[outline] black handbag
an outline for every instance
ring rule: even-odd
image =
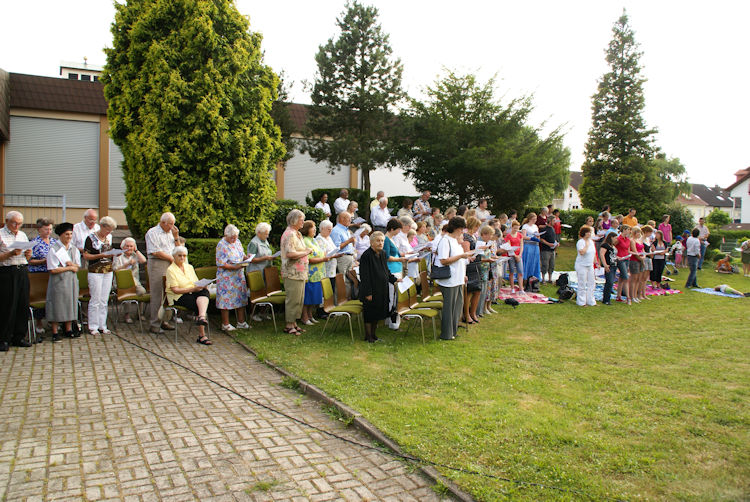
[[[437,266],[435,263],[435,259],[437,254],[437,250],[433,255],[432,260],[430,274],[430,278],[434,280],[437,279],[447,279],[451,277],[451,273],[450,266]],[[450,243],[449,245],[449,257],[451,256]]]

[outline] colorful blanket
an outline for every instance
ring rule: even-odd
[[[646,296],[664,296],[682,293],[678,290],[672,289],[667,290],[659,288],[653,288],[649,283],[646,287]],[[602,301],[603,299],[604,284],[596,283],[594,296],[596,301]],[[577,283],[571,282],[569,286],[577,291]],[[612,302],[615,298],[617,293],[612,293]],[[616,282],[613,288],[616,292],[617,285]]]
[[[699,289],[693,289],[692,291],[711,295],[727,297],[732,298],[743,298],[745,297],[733,294],[725,293],[718,291],[716,291],[712,288],[701,288]]]
[[[532,293],[515,291],[511,292],[511,288],[500,288],[498,292],[498,301],[501,302],[508,298],[512,298],[516,300],[520,303],[535,304],[546,304],[553,303],[545,295],[538,293]]]

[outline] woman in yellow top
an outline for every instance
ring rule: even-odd
[[[197,343],[208,345],[212,344],[205,333],[205,327],[208,323],[206,315],[209,302],[209,293],[206,287],[196,286],[198,279],[194,269],[187,261],[187,249],[183,246],[176,246],[172,253],[174,260],[172,264],[167,268],[165,289],[169,304],[187,308],[197,315],[196,323],[199,331],[199,336]]]

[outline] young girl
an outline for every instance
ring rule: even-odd
[[[523,235],[519,232],[520,224],[516,219],[511,224],[511,231],[505,235],[504,241],[517,249],[508,253],[511,258],[508,262],[509,278],[511,289],[511,294],[514,290],[514,277],[517,277],[519,288],[519,292],[523,292],[523,277],[524,273],[523,268],[522,254],[524,245]]]
[[[527,214],[521,227],[521,231],[523,235],[525,245],[522,253],[523,269],[523,275],[525,280],[533,276],[539,280],[541,279],[540,262],[539,237],[539,230],[536,224],[537,217],[535,213],[531,212]]]
[[[492,242],[494,235],[494,228],[488,225],[483,225],[480,230],[480,241],[477,242],[477,246],[481,249],[482,247],[486,248],[479,254],[481,258],[480,270],[481,288],[479,300],[478,314],[481,318],[485,313],[494,313],[487,303],[490,298],[489,290],[490,282],[490,269],[494,262],[492,248]]]
[[[653,268],[650,274],[650,279],[654,288],[659,288],[666,262],[666,254],[668,246],[664,238],[663,232],[660,230],[656,232],[656,237],[652,247],[653,255],[652,260]]]
[[[640,288],[643,293],[643,298],[650,299],[649,297],[645,295],[645,291],[646,285],[650,277],[650,274],[653,269],[652,255],[651,255],[653,243],[653,227],[649,225],[645,225],[641,229],[643,236],[644,255],[643,260],[644,269],[641,275],[640,282]]]
[[[643,262],[643,254],[644,250],[643,239],[643,235],[641,229],[637,227],[631,228],[630,249],[631,256],[629,262],[629,273],[630,271],[629,288],[631,291],[631,297],[632,301],[639,303],[645,296],[640,287],[642,274],[644,269]]]
[[[684,247],[682,243],[682,237],[678,236],[669,251],[673,256],[674,262],[676,268],[684,268],[683,261],[683,257]]]
[[[605,283],[603,297],[603,304],[607,305],[611,305],[611,295],[615,277],[617,270],[617,251],[616,247],[617,235],[614,233],[609,233],[604,238],[599,251],[599,260],[605,271]]]
[[[632,291],[629,287],[629,263],[631,243],[630,238],[631,228],[625,224],[620,227],[620,235],[618,235],[616,245],[618,262],[617,266],[619,273],[618,288],[616,301],[625,301],[629,306],[631,303],[632,295]],[[626,299],[621,299],[624,293]]]

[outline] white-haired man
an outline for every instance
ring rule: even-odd
[[[375,208],[371,211],[370,218],[373,225],[373,230],[378,231],[385,232],[386,227],[388,222],[392,216],[388,208],[387,209],[388,199],[382,196],[379,200],[379,206]]]
[[[148,230],[145,236],[148,259],[148,273],[151,293],[150,304],[150,333],[161,334],[164,329],[174,329],[174,326],[166,322],[162,323],[158,317],[158,312],[163,300],[163,279],[167,269],[174,261],[172,253],[177,243],[179,231],[175,223],[175,216],[170,212],[166,212],[161,215],[159,224]]]
[[[80,253],[83,253],[84,245],[87,237],[93,233],[99,231],[100,227],[98,223],[98,212],[94,209],[88,209],[84,212],[82,221],[74,225],[73,232],[72,243],[77,249],[78,247]]]
[[[23,215],[16,211],[9,211],[6,216],[4,227],[0,229],[0,351],[8,351],[10,346],[28,347],[32,344],[23,340],[26,331],[29,314],[29,296],[28,261],[32,254],[32,249],[18,249],[15,245],[29,242],[27,236],[21,229],[23,222]]]
[[[371,201],[370,206],[370,211],[371,211],[376,208],[379,204],[380,199],[385,196],[384,190],[383,192],[382,190],[377,192],[376,197]]]
[[[423,221],[430,217],[432,212],[429,201],[431,194],[430,190],[426,190],[422,193],[421,197],[414,202],[413,209],[414,220],[418,222]]]

